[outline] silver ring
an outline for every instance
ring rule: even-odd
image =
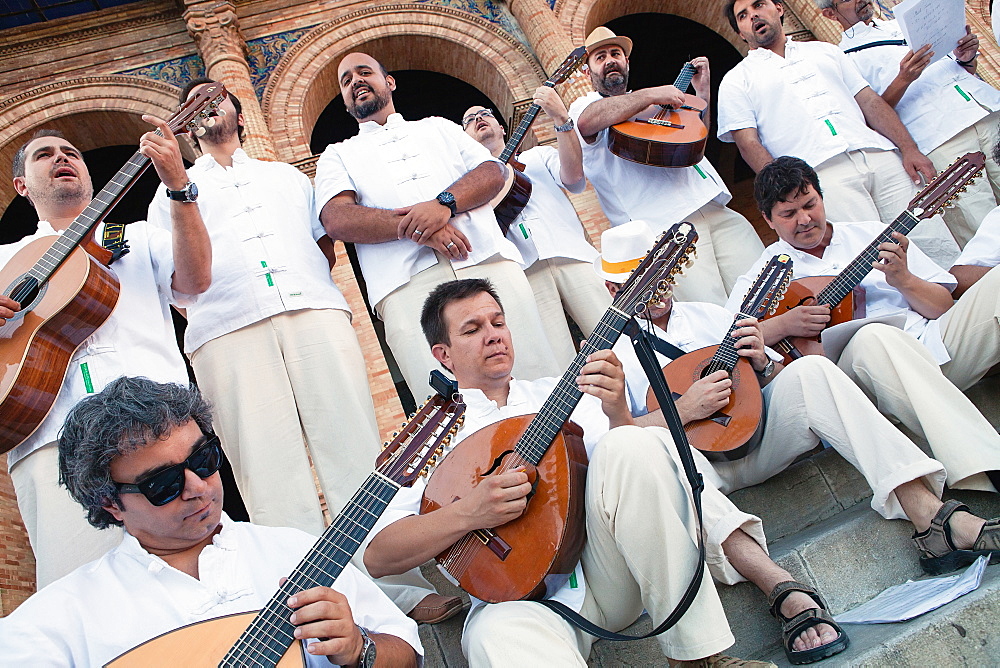
[[[418,236],[422,235],[422,231],[420,230],[416,230],[413,234],[414,236]]]
[[[451,248],[457,245],[453,242],[449,242],[446,246],[446,248]]]

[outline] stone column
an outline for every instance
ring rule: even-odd
[[[183,15],[188,31],[194,40],[205,63],[207,76],[221,82],[240,100],[245,121],[245,132],[244,149],[251,157],[267,160],[277,160],[277,155],[252,82],[246,54],[246,45],[239,28],[239,22],[233,2],[226,0],[183,0],[185,7]]]
[[[578,45],[574,44],[546,0],[508,0],[511,12],[528,39],[531,46],[546,72],[551,75],[574,49]],[[556,88],[568,106],[577,98],[592,92],[588,77],[578,72],[573,78]]]

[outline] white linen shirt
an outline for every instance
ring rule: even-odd
[[[231,167],[222,166],[209,154],[201,155],[187,172],[189,179],[197,184],[199,191],[198,206],[212,242],[212,284],[187,311],[188,325],[185,336],[185,352],[192,353],[206,342],[283,312],[305,309],[338,309],[351,313],[347,302],[331,278],[328,261],[315,241],[324,234],[315,209],[312,187],[307,176],[289,164],[252,159],[240,148],[233,153]],[[170,201],[159,189],[149,206],[149,221],[170,229]]]
[[[532,182],[531,196],[526,206],[511,224],[507,236],[516,246],[522,257],[522,269],[528,269],[535,261],[556,258],[563,258],[591,263],[599,254],[585,237],[582,225],[571,202],[563,193],[562,189],[575,193],[583,192],[586,183],[585,179],[571,187],[562,184],[560,173],[560,162],[557,148],[548,146],[538,146],[521,153],[518,158],[525,166],[525,173]]]
[[[549,377],[531,381],[521,381],[511,379],[507,404],[500,408],[479,389],[459,388],[467,406],[463,425],[444,452],[444,457],[467,437],[483,428],[507,418],[536,413],[542,406],[560,379]],[[609,430],[609,422],[598,399],[585,393],[569,418],[584,429],[583,439],[589,460],[597,443]],[[426,487],[425,479],[421,476],[410,488],[404,487],[399,490],[369,536],[369,542],[379,531],[400,519],[419,514],[421,501]],[[586,587],[582,568],[578,562],[573,575],[552,595],[547,597],[561,602],[577,611],[582,607]],[[473,608],[484,603],[472,597]],[[367,547],[367,541],[361,548]]]
[[[145,550],[134,537],[126,533],[122,543],[102,557],[79,568],[36,593],[0,622],[0,664],[12,666],[100,666],[140,643],[180,627],[216,617],[262,609],[276,590],[280,578],[288,576],[318,539],[300,530],[235,522],[223,514],[222,529],[202,551],[198,560],[198,580],[180,571]],[[366,576],[349,563],[332,586],[347,597],[355,623],[376,632],[394,635],[409,643],[420,657],[423,653],[415,623],[404,615]],[[304,653],[307,666],[331,666],[326,657]]]
[[[110,266],[120,281],[120,293],[115,309],[106,321],[73,354],[60,390],[50,411],[33,434],[21,444],[9,451],[7,461],[9,468],[38,448],[55,441],[69,411],[86,395],[99,392],[111,381],[123,375],[143,376],[162,383],[176,383],[187,385],[189,381],[185,365],[177,346],[169,304],[190,308],[197,301],[196,297],[173,292],[171,285],[174,270],[172,239],[168,232],[141,221],[127,225],[124,232],[130,251]],[[6,265],[17,252],[34,240],[58,234],[47,221],[40,221],[36,233],[11,244],[0,246],[0,266]],[[95,239],[103,238],[103,223],[97,227]]]
[[[988,267],[993,267],[1000,264],[1000,207],[997,207],[985,216],[976,233],[963,250],[959,257],[955,260],[954,265],[968,265]]]
[[[721,177],[705,157],[695,166],[683,168],[666,168],[635,163],[616,156],[608,148],[609,129],[599,132],[593,144],[581,140],[585,173],[597,192],[603,210],[613,226],[621,225],[631,220],[645,220],[655,232],[664,231],[711,201],[724,205],[730,201],[731,196]],[[568,110],[575,125],[586,108],[602,97],[595,91],[574,101]]]
[[[833,234],[829,245],[820,259],[780,239],[766,248],[756,263],[736,281],[726,308],[734,313],[739,307],[743,297],[767,262],[777,254],[789,254],[793,260],[793,279],[815,276],[836,276],[852,261],[885,229],[886,225],[877,221],[833,223]],[[940,319],[929,320],[910,308],[903,294],[887,283],[883,273],[873,268],[860,283],[865,290],[867,316],[871,317],[903,313],[906,317],[904,330],[922,342],[929,350],[939,365],[951,360],[941,338]],[[927,257],[915,244],[910,243],[907,250],[908,269],[918,278],[942,285],[952,292],[957,285],[956,279]]]
[[[415,121],[405,121],[399,113],[389,116],[384,126],[372,121],[360,123],[358,135],[327,147],[318,161],[316,176],[316,199],[318,211],[333,197],[343,192],[354,191],[357,203],[367,207],[393,209],[431,200],[481,163],[492,161],[500,164],[485,148],[465,133],[457,124],[439,117],[430,117]],[[410,277],[436,263],[437,257],[433,249],[416,243],[408,238],[373,244],[355,244],[371,305],[375,306],[389,294],[409,281]],[[467,237],[473,249],[465,261],[452,260],[452,267],[458,269],[476,265],[497,256],[520,263],[522,259],[513,243],[502,236],[492,210],[488,204],[455,215],[450,222]]]
[[[718,136],[721,141],[734,142],[732,131],[755,127],[762,144],[772,156],[796,156],[816,168],[825,161],[847,151],[862,149],[894,150],[895,146],[886,138],[868,127],[854,96],[869,85],[839,47],[825,42],[799,42],[788,38],[784,58],[763,47],[751,50],[746,58],[724,76],[719,88],[718,115]]]
[[[734,315],[719,305],[700,302],[675,302],[672,306],[666,331],[647,321],[640,321],[640,326],[687,353],[708,346],[720,344],[734,321]],[[623,336],[616,344],[613,350],[623,366],[631,414],[635,416],[645,415],[648,411],[646,399],[650,384],[629,337]],[[654,350],[659,366],[663,367],[673,360]]]
[[[924,154],[928,153],[994,111],[1000,110],[1000,92],[962,67],[950,55],[929,65],[907,89],[894,109]],[[910,46],[882,45],[847,54],[875,92],[882,95],[898,74],[900,61],[911,51]],[[871,25],[860,22],[845,30],[839,46],[844,50],[880,41],[905,39],[896,20],[883,21],[873,20]]]

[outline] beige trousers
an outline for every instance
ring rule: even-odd
[[[685,589],[696,565],[697,548],[692,538],[695,517],[677,469],[666,449],[674,447],[666,429],[625,427],[610,431],[598,444],[591,459],[586,486],[587,540],[582,557],[587,589],[581,614],[602,626],[616,631],[630,625],[646,608],[656,626],[669,614]],[[463,637],[463,648],[471,666],[585,666],[594,638],[583,633],[546,608],[532,602],[516,601],[481,606],[470,614]],[[697,597],[677,625],[657,638],[665,655],[678,660],[696,659],[722,651],[734,643],[716,590],[706,571]]]
[[[940,173],[958,158],[969,152],[982,151],[986,157],[986,173],[968,185],[966,191],[959,196],[954,205],[943,210],[942,217],[960,247],[964,247],[973,236],[984,218],[997,205],[1000,194],[1000,167],[992,155],[999,138],[1000,112],[994,112],[958,134],[927,154]]]
[[[560,369],[568,368],[577,351],[566,320],[565,312],[569,313],[586,337],[590,335],[611,304],[611,298],[602,278],[597,276],[591,263],[561,258],[535,261],[525,272],[534,295],[546,334]]]
[[[979,381],[994,366],[1000,363],[1000,270],[993,268],[970,288],[941,319],[941,329],[942,339],[952,359],[941,367],[944,375],[962,390],[966,390]]]
[[[904,211],[918,190],[904,168],[897,152],[863,149],[843,153],[823,162],[816,170],[822,191],[827,217],[833,221],[863,221],[880,220],[887,225]],[[959,250],[940,215],[921,221],[908,236],[925,253],[943,267],[950,267]]]
[[[727,207],[714,202],[709,202],[684,219],[695,226],[699,236],[696,243],[697,259],[677,277],[674,290],[675,297],[681,301],[699,301],[725,305],[732,288],[738,278],[744,274],[760,256],[764,247],[752,225],[740,214]]]
[[[88,562],[98,558],[121,542],[124,530],[114,526],[100,531],[87,521],[85,509],[71,497],[66,489],[58,484],[58,445],[49,443],[18,461],[10,471],[20,512],[35,556],[37,589],[40,589]]]
[[[442,368],[431,354],[420,325],[420,317],[424,302],[432,290],[441,283],[457,279],[474,278],[485,278],[491,281],[500,297],[517,354],[513,370],[515,377],[526,380],[550,376],[559,377],[566,368],[559,366],[548,342],[537,305],[524,273],[516,263],[499,257],[464,269],[454,270],[450,262],[439,256],[439,263],[412,276],[407,284],[395,290],[375,306],[376,313],[385,324],[385,338],[408,386],[418,403],[431,393],[428,383],[430,371]]]
[[[837,365],[860,386],[882,413],[904,425],[919,438],[927,442],[935,458],[946,467],[948,485],[953,488],[995,491],[983,472],[1000,469],[1000,436],[967,398],[943,373],[923,344],[910,335],[894,327],[873,322],[861,328],[846,346]],[[802,359],[789,366],[794,369]]]

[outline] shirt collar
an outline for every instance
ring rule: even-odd
[[[748,52],[747,57],[749,59],[757,59],[780,58],[782,57],[780,56],[769,49],[762,47],[758,47]],[[790,37],[786,36],[785,48],[786,58],[790,47],[793,51],[797,47],[794,40]]]
[[[844,35],[849,39],[857,39],[866,37],[872,32],[887,32],[883,24],[876,19],[872,19],[871,26],[861,21],[843,31]]]
[[[488,398],[483,391],[477,388],[460,388],[460,392],[465,400],[467,411],[479,418],[487,417],[495,411],[502,410],[495,401]],[[515,407],[526,403],[528,399],[520,384],[513,376],[510,381],[507,404],[505,408]]]
[[[359,134],[365,134],[396,127],[406,122],[401,113],[394,113],[389,115],[385,124],[381,125],[374,121],[369,121],[359,124]]]
[[[149,568],[154,568],[166,566],[166,562],[159,557],[150,553],[142,547],[136,538],[126,531],[121,544],[115,549],[120,553],[131,557]],[[212,544],[217,548],[229,551],[236,548],[236,539],[234,527],[236,523],[223,511],[220,523],[223,529],[213,537]]]
[[[200,157],[196,159],[195,164],[208,169],[220,165],[210,153],[203,153]],[[232,155],[232,162],[235,164],[242,164],[247,162],[251,159],[249,157],[242,148],[237,148]]]

